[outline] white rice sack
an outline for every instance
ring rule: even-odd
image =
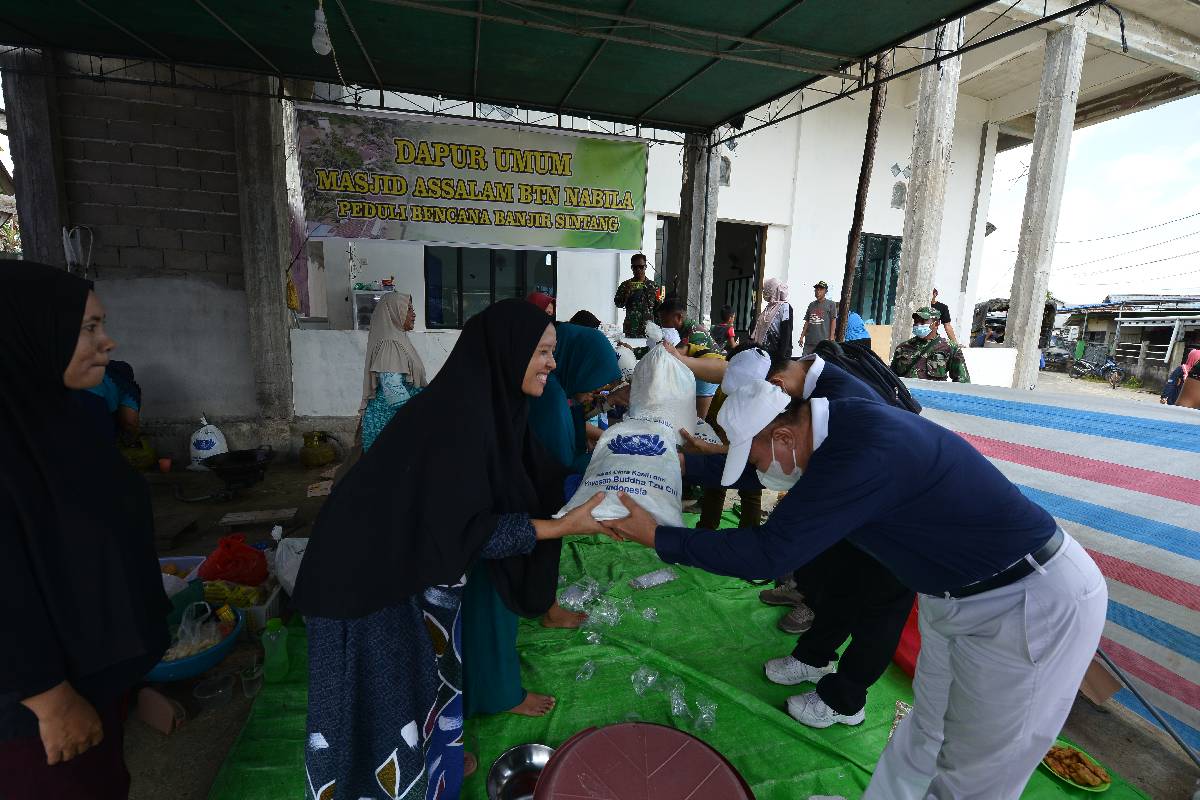
[[[698,440],[717,445],[725,445],[711,424],[703,420],[697,420],[693,437]]]
[[[681,341],[681,337],[677,329],[673,328],[662,328],[655,323],[648,321],[645,326],[647,344],[652,346],[661,342],[665,342],[672,347],[677,347]]]
[[[620,346],[616,348],[617,356],[618,366],[621,371],[623,379],[627,381],[631,379],[638,363],[636,356],[633,350],[627,347]]]
[[[596,520],[609,520],[627,517],[629,513],[618,497],[618,492],[626,493],[653,516],[659,524],[682,528],[681,471],[675,444],[676,434],[669,426],[647,420],[628,420],[612,426],[601,436],[579,487],[574,496],[555,517],[562,517],[573,509],[587,503],[599,490],[606,493],[604,500],[592,513]]]
[[[663,348],[655,345],[637,364],[631,382],[629,417],[665,423],[674,431],[685,430],[692,432],[696,422],[695,379],[690,370]],[[674,443],[682,443],[681,439],[677,437]]]

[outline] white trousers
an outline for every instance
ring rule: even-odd
[[[862,800],[1015,800],[1062,728],[1085,672],[1097,648],[1107,611],[1107,586],[1098,568],[1080,545],[1067,534],[1058,553],[1042,569],[1010,585],[960,600],[920,595],[919,620],[922,642],[915,673],[913,707],[884,751]]]

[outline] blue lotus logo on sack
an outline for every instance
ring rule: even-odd
[[[666,446],[661,437],[655,434],[636,434],[632,435],[616,435],[608,444],[609,450],[615,454],[622,455],[653,456],[660,456],[666,453]]]
[[[198,439],[193,440],[193,447],[198,450],[205,451],[213,449],[216,443],[215,439]]]

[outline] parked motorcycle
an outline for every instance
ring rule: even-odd
[[[1073,363],[1070,372],[1071,378],[1080,378],[1086,376],[1094,376],[1108,382],[1113,389],[1125,381],[1127,374],[1126,369],[1115,361],[1112,357],[1108,356],[1104,364],[1100,365],[1088,361],[1078,360]]]

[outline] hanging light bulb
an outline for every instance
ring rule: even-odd
[[[325,15],[323,9],[323,2],[319,2],[318,8],[315,12],[313,33],[311,43],[314,50],[318,55],[325,56],[330,54],[332,50],[332,43],[330,37]]]

